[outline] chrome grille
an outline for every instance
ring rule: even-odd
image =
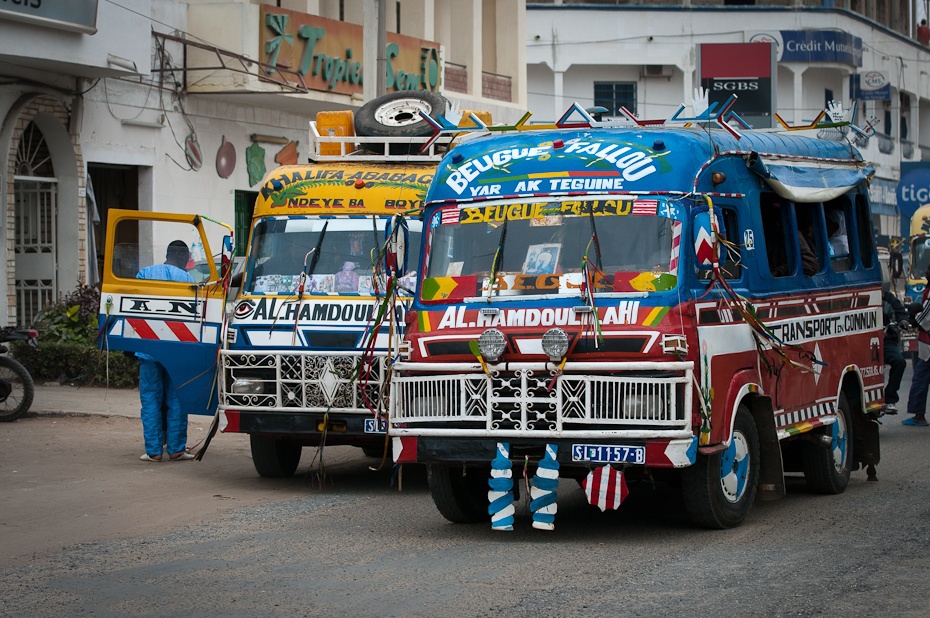
[[[318,411],[331,411],[367,413],[387,403],[381,401],[385,372],[385,357],[376,356],[362,368],[363,380],[357,380],[353,374],[360,357],[357,353],[322,355],[312,352],[284,353],[245,353],[230,350],[221,352],[222,375],[220,398],[221,408],[261,410]],[[249,394],[231,392],[231,386],[237,379],[246,379],[261,384],[261,393]]]
[[[417,434],[420,428],[429,428],[430,435],[449,427],[448,435],[548,435],[590,431],[633,430],[649,432],[691,431],[691,363],[672,363],[658,371],[605,371],[610,368],[605,364],[599,371],[567,372],[557,377],[551,365],[523,363],[511,371],[420,375],[404,370],[415,364],[419,374],[427,363],[399,363],[392,379],[391,421],[402,433]],[[441,365],[436,365],[433,370],[447,369]],[[661,369],[662,363],[649,363]]]

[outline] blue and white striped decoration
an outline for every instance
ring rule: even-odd
[[[509,443],[499,443],[497,445],[497,454],[491,463],[491,476],[489,480],[489,490],[488,495],[489,503],[488,512],[491,517],[493,530],[499,530],[512,531],[514,520],[514,501],[512,471],[512,464],[509,458]]]
[[[539,464],[536,473],[533,478],[533,486],[530,491],[530,509],[533,514],[533,528],[545,530],[554,530],[554,521],[557,510],[556,500],[557,496],[556,492],[559,475],[559,464],[556,458],[558,448],[557,444],[547,444],[545,455]]]

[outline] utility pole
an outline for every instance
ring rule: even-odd
[[[386,10],[387,0],[366,0],[364,7],[364,34],[363,55],[365,70],[363,80],[363,94],[366,102],[386,93]]]

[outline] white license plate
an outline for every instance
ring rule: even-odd
[[[615,463],[626,463],[645,464],[645,447],[638,446],[597,445],[575,444],[572,447],[572,460],[576,462]]]
[[[364,433],[377,433],[384,434],[387,430],[386,421],[382,419],[372,419],[364,419]]]

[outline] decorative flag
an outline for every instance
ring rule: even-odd
[[[448,207],[441,210],[441,225],[449,225],[458,224],[460,220],[460,215],[459,211],[457,207]]]
[[[608,509],[616,510],[628,494],[628,491],[622,471],[616,470],[609,465],[605,465],[599,468],[592,470],[582,482],[588,502],[604,511]]]
[[[632,211],[631,215],[640,215],[655,216],[658,205],[658,200],[644,200],[638,199],[633,201]]]

